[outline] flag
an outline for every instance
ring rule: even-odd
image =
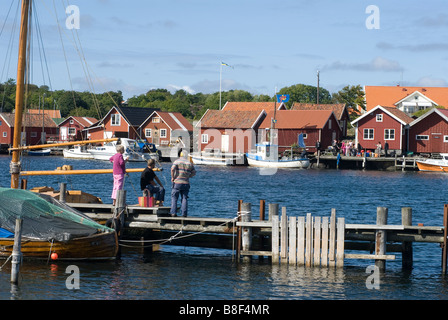
[[[224,66],[225,66],[229,67],[233,69],[233,66],[231,66],[228,64],[224,62],[221,62],[221,65]]]
[[[280,103],[285,103],[289,101],[289,94],[277,94],[277,102]]]

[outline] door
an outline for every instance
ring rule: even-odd
[[[222,135],[221,138],[221,152],[229,152],[229,144],[230,138],[229,140],[229,135]]]
[[[65,141],[69,140],[67,138],[67,129],[69,128],[65,127],[60,127],[60,139],[61,141]]]

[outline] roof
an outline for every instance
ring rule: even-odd
[[[275,129],[322,129],[328,121],[331,115],[334,115],[333,111],[329,110],[281,110],[276,112],[275,119],[276,117]],[[274,117],[274,113],[270,112],[260,126],[260,128],[271,128],[271,121]]]
[[[432,109],[416,119],[410,123],[410,126],[412,126],[416,124],[434,112],[441,116],[444,120],[448,122],[448,110],[446,109],[432,108]]]
[[[154,111],[158,111],[160,110],[155,108],[129,107],[120,107],[118,108],[114,106],[103,119],[104,120],[114,109],[118,111],[129,124],[133,126],[140,126]]]
[[[224,111],[246,111],[257,110],[259,111],[264,110],[267,112],[273,111],[277,106],[277,110],[286,109],[284,103],[268,102],[227,102],[222,109]]]
[[[95,118],[91,117],[84,117],[70,116],[62,121],[59,125],[63,125],[62,124],[70,119],[72,119],[76,121],[82,126],[85,128],[89,127],[97,123],[99,121]]]
[[[254,110],[246,111],[228,111],[210,110],[209,108],[200,121],[197,125],[203,128],[225,128],[244,129],[253,128],[259,119],[266,114],[265,111]]]
[[[56,124],[49,115],[45,114],[44,115],[40,114],[23,114],[22,128],[23,127],[35,127],[56,128],[57,126]],[[15,119],[15,114],[11,113],[0,113],[0,115],[8,125],[10,128],[14,127]]]
[[[366,109],[368,111],[379,105],[393,107],[398,102],[417,91],[426,97],[440,105],[448,108],[448,87],[422,87],[382,86],[365,86],[364,91],[365,91]]]
[[[155,111],[140,125],[143,126],[151,117],[152,119],[154,115],[158,115],[171,129],[172,130],[185,130],[191,132],[193,131],[193,127],[192,125],[181,113],[177,112]]]
[[[60,110],[53,109],[55,110],[45,109],[42,110],[38,109],[27,109],[27,113],[34,114],[38,114],[43,113],[47,114],[52,118],[62,118]]]
[[[335,115],[338,120],[342,119],[343,114],[346,109],[346,104],[323,104],[303,103],[294,103],[291,108],[290,110],[329,110],[333,111]]]
[[[356,123],[365,117],[377,111],[378,110],[380,110],[388,114],[393,118],[399,122],[404,125],[410,124],[414,119],[406,114],[406,113],[400,110],[395,107],[387,107],[379,105],[377,106],[351,122],[352,125]]]

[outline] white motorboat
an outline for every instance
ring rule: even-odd
[[[244,164],[244,154],[234,153],[226,153],[216,152],[204,151],[201,152],[190,154],[191,161],[195,164],[200,165],[226,166],[228,166],[240,164]]]
[[[429,171],[444,172],[448,172],[448,153],[440,153],[441,159],[437,159],[431,158],[423,160],[416,160],[417,165],[420,171]]]
[[[77,145],[72,148],[63,150],[63,154],[64,158],[79,159],[94,159],[93,155],[89,152],[88,152],[86,147]]]
[[[150,159],[158,160],[158,153],[147,153],[141,152],[136,140],[125,138],[120,138],[119,141],[115,141],[109,142],[103,145],[87,150],[93,157],[95,159],[108,161],[113,155],[117,153],[116,148],[117,144],[120,144],[124,146],[125,150],[123,157],[128,159],[128,161],[133,162],[145,162]]]
[[[256,152],[246,154],[247,161],[249,166],[272,168],[307,168],[310,166],[310,162],[308,158],[304,157],[278,157],[278,145],[271,144],[266,142],[256,145]]]

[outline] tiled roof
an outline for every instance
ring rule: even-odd
[[[319,129],[323,128],[332,114],[332,110],[281,110],[276,112],[275,119],[277,120],[275,124],[275,129]],[[270,112],[266,117],[262,124],[260,126],[261,129],[270,128],[271,126],[271,121],[274,117],[274,113]]]
[[[227,102],[222,109],[224,111],[246,111],[257,110],[259,111],[264,110],[267,112],[273,111],[276,107],[278,109],[276,110],[285,109],[285,107],[283,103],[268,102]]]
[[[438,104],[448,109],[448,87],[413,87],[391,86],[365,86],[366,111],[369,111],[378,105],[385,106],[394,107],[397,102],[417,91]]]
[[[333,111],[337,119],[339,120],[342,118],[345,108],[346,104],[323,104],[301,103],[294,103],[291,108],[290,110],[329,110]]]
[[[247,111],[231,111],[208,110],[204,115],[200,122],[200,126],[203,128],[224,128],[245,129],[252,128],[255,123],[264,112],[264,111],[255,110]]]
[[[43,114],[31,114],[27,113],[29,114],[23,114],[22,128],[23,127],[37,127],[56,128],[57,126],[55,122],[46,114],[42,115]],[[1,113],[2,118],[3,117],[10,127],[14,127],[15,122],[15,114],[11,113]]]
[[[125,119],[130,125],[135,126],[140,126],[145,119],[147,119],[154,111],[158,111],[159,109],[152,108],[130,107],[122,107],[118,108],[115,108],[123,115]]]
[[[62,118],[60,110],[54,110],[46,109],[42,110],[38,109],[27,109],[27,113],[32,114],[38,114],[43,113],[47,114],[52,118]]]

